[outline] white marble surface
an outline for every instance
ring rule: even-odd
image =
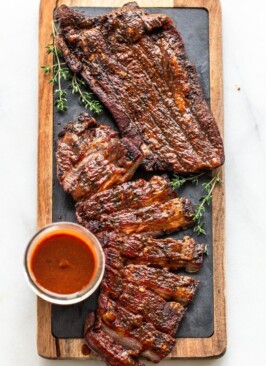
[[[265,193],[266,171],[266,98],[265,87],[266,83],[265,0],[222,0],[223,15],[224,57],[225,124],[227,216],[227,290],[228,348],[224,357],[216,360],[163,361],[160,365],[201,366],[199,365],[226,366],[266,365],[265,343],[266,337],[266,288],[265,284],[266,272],[266,224],[265,217],[266,197]],[[53,366],[56,362],[40,358],[36,352],[36,317],[35,298],[24,281],[22,270],[22,258],[25,245],[35,230],[36,220],[37,92],[37,76],[38,14],[39,0],[30,0],[24,1],[15,0],[0,2],[0,45],[1,49],[0,66],[0,120],[1,191],[0,313],[0,366]],[[84,364],[76,361],[60,361],[60,365],[68,366]],[[100,363],[88,362],[92,366],[100,365]]]

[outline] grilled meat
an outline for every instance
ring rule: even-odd
[[[135,285],[132,283],[128,283],[124,285],[123,290],[119,298],[119,303],[135,314],[141,314],[144,320],[152,323],[155,327],[155,328],[172,336],[174,336],[183,317],[186,310],[180,303],[174,302],[168,302],[155,293],[142,286]]]
[[[142,159],[142,154],[134,145],[130,140],[126,138],[120,139],[117,132],[107,126],[97,125],[96,120],[86,113],[81,113],[77,120],[73,122],[69,122],[59,134],[56,156],[57,160],[57,176],[64,190],[72,195],[75,200],[76,200],[86,195],[86,197],[124,182],[130,179],[139,165]]]
[[[104,277],[101,284],[101,290],[105,293],[112,297],[113,299],[117,299],[121,294],[123,290],[124,282],[123,277],[121,271],[111,267],[112,266],[106,264]]]
[[[181,36],[170,18],[163,14],[148,14],[134,2],[125,5],[121,8],[106,15],[90,18],[63,5],[58,9],[59,31],[56,41],[68,65],[73,72],[80,73],[91,89],[111,112],[123,136],[132,139],[142,151],[144,155],[143,165],[148,170],[169,170],[180,173],[191,173],[202,170],[212,169],[223,164],[224,160],[223,143],[215,119],[206,102],[198,78],[195,66],[187,59]]]
[[[105,214],[101,215],[97,220],[82,220],[78,222],[97,235],[103,231],[117,231],[129,235],[133,233],[155,233],[158,235],[162,235],[163,233],[170,232],[184,228],[190,227],[194,223],[193,220],[194,211],[190,201],[184,198],[176,198],[166,202],[137,209],[122,210],[109,215]]]
[[[88,346],[110,366],[142,366],[137,359],[141,356],[156,363],[170,353],[175,343],[174,336],[186,311],[186,306],[193,300],[199,281],[187,276],[173,274],[169,270],[184,267],[187,271],[196,272],[201,268],[205,246],[188,237],[182,240],[166,239],[157,239],[157,236],[193,225],[194,211],[190,201],[184,198],[177,198],[166,176],[155,176],[148,182],[142,179],[127,183],[140,163],[148,170],[169,170],[180,173],[191,173],[220,166],[224,160],[222,141],[215,120],[204,99],[195,68],[186,58],[183,42],[171,19],[164,15],[149,15],[134,3],[130,3],[106,15],[90,18],[63,5],[58,9],[59,31],[56,41],[71,70],[81,75],[114,116],[123,138],[119,139],[118,134],[108,126],[98,126],[93,118],[83,113],[76,122],[70,122],[60,134],[57,149],[58,177],[65,191],[71,193],[76,202],[76,215],[79,222],[97,235],[103,246],[106,258],[106,271],[102,282],[96,316],[91,312],[86,321],[84,335]]]
[[[99,305],[97,311],[97,316],[103,324],[102,329],[114,338],[116,342],[128,347],[138,350],[139,354],[142,355],[152,361],[157,362],[168,354],[171,350],[175,342],[174,338],[167,334],[159,331],[150,323],[144,321],[141,315],[133,313],[126,308],[106,296],[102,293],[99,299]]]
[[[161,233],[170,232],[193,225],[193,217],[194,211],[190,202],[190,201],[184,198],[175,198],[165,203],[157,204],[134,210],[123,210],[110,215],[102,215],[99,221],[90,223],[84,225],[94,232],[100,232],[106,230],[115,230],[129,235],[133,233],[145,233],[155,232],[159,234]]]
[[[107,263],[118,269],[122,268],[126,263],[143,264],[174,270],[184,267],[187,272],[196,272],[201,269],[203,262],[203,256],[205,248],[205,244],[195,244],[195,240],[187,236],[186,236],[181,240],[177,240],[170,238],[160,239],[154,238],[149,235],[134,234],[129,236],[125,235],[117,234],[113,232],[109,233],[107,231],[100,239],[102,245],[109,249],[105,249]]]
[[[140,362],[133,357],[137,354],[132,350],[127,349],[115,342],[115,340],[111,336],[101,329],[94,329],[94,314],[90,313],[87,319],[85,329],[84,336],[87,344],[96,354],[100,354],[102,359],[106,362],[107,366],[145,366],[139,363]]]
[[[110,358],[113,365],[123,365],[126,361],[130,366],[136,357],[142,356],[153,362],[158,362],[170,353],[175,343],[174,335],[186,311],[185,306],[193,299],[198,282],[188,277],[175,275],[165,270],[159,270],[145,266],[130,265],[118,269],[115,261],[113,268],[111,262],[106,264],[106,272],[101,287],[101,291],[98,301],[97,315],[92,324],[93,315],[89,314],[85,327],[85,338],[89,347],[104,359]],[[119,253],[115,248],[111,247],[104,250],[115,250]],[[175,301],[167,301],[172,299]]]
[[[123,268],[122,273],[124,278],[128,281],[140,286],[144,286],[160,295],[162,297],[167,300],[173,300],[182,304],[182,305],[186,305],[190,303],[193,299],[199,282],[190,277],[181,275],[177,275],[167,271],[168,270],[148,267],[144,265],[131,265],[127,265],[127,266]]]
[[[79,200],[76,205],[76,213],[78,221],[82,223],[82,220],[94,220],[105,214],[111,214],[115,212],[127,209],[135,209],[151,205],[151,204],[160,203],[176,197],[176,192],[172,189],[168,176],[164,175],[162,176],[154,176],[148,181],[141,179],[134,181],[124,183],[112,189],[109,189],[94,195],[88,199],[87,198]]]

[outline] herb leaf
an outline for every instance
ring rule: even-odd
[[[103,108],[99,101],[95,99],[93,93],[88,92],[85,90],[86,84],[83,79],[78,78],[76,74],[71,73],[69,69],[65,67],[66,63],[61,61],[61,51],[57,46],[55,42],[55,38],[57,34],[57,31],[54,20],[52,23],[52,43],[48,44],[46,47],[47,54],[51,54],[54,56],[55,64],[53,65],[45,65],[40,67],[43,69],[45,75],[52,75],[48,81],[49,85],[50,84],[56,85],[56,90],[54,91],[55,101],[55,105],[58,111],[63,112],[67,111],[68,107],[67,93],[66,89],[62,89],[62,80],[69,81],[69,87],[74,94],[79,94],[79,100],[82,105],[87,109],[93,113],[98,114],[102,112]]]
[[[171,180],[170,184],[174,189],[178,189],[179,188],[187,182],[192,182],[192,183],[197,185],[198,183],[198,178],[203,175],[206,173],[201,173],[197,175],[184,177],[184,176],[174,174],[172,181]]]
[[[216,185],[221,183],[221,179],[219,176],[219,172],[218,175],[214,176],[208,183],[203,183],[202,186],[202,191],[207,193],[200,198],[200,202],[197,206],[196,204],[195,213],[193,219],[195,223],[193,230],[198,236],[204,234],[202,235],[206,235],[205,226],[206,225],[204,221],[203,220],[203,216],[205,212],[205,209],[206,205],[210,205],[212,201],[212,193]]]
[[[85,108],[96,114],[100,114],[103,110],[102,106],[99,102],[99,101],[95,100],[93,94],[88,92],[84,90],[83,86],[85,85],[84,81],[82,79],[78,78],[76,74],[74,74],[71,81],[70,87],[72,91],[73,94],[79,94],[79,100],[81,104],[85,106]]]
[[[206,235],[206,231],[205,228],[206,224],[203,219],[206,210],[206,206],[210,205],[212,201],[212,194],[213,190],[217,184],[221,183],[221,179],[218,172],[218,174],[211,178],[209,182],[202,183],[202,190],[205,194],[200,197],[199,203],[195,207],[195,213],[193,217],[195,224],[193,231],[195,233],[199,236],[200,235]],[[197,185],[199,177],[200,177],[206,173],[201,173],[194,176],[189,176],[185,177],[180,175],[174,175],[172,180],[170,184],[174,189],[178,189],[183,185],[188,182],[190,182]]]

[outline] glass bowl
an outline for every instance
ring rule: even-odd
[[[104,274],[105,264],[105,257],[101,245],[96,237],[88,230],[77,224],[69,222],[57,222],[48,225],[39,230],[31,239],[26,249],[24,259],[24,265],[27,281],[32,290],[40,297],[45,300],[54,304],[67,305],[74,304],[82,301],[93,294],[100,284]],[[86,243],[93,249],[96,261],[96,269],[88,285],[81,290],[70,294],[60,294],[52,292],[41,286],[37,281],[31,269],[30,262],[35,249],[49,234],[58,232],[63,233],[65,229],[66,234],[67,233],[77,234]]]

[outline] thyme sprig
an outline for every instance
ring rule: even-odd
[[[67,111],[68,107],[67,91],[68,90],[62,87],[62,81],[69,81],[68,88],[72,89],[72,94],[78,94],[80,103],[87,109],[93,113],[98,114],[102,112],[103,108],[99,101],[95,99],[93,93],[88,92],[85,90],[86,86],[85,82],[74,73],[71,73],[69,69],[65,65],[67,64],[61,61],[62,57],[61,51],[57,46],[55,42],[55,38],[57,34],[57,30],[54,21],[52,23],[52,42],[46,46],[47,54],[53,54],[55,63],[52,65],[45,65],[40,67],[43,69],[45,75],[52,75],[48,82],[50,84],[56,85],[56,89],[54,91],[55,101],[55,105],[58,111],[63,112]]]
[[[170,183],[170,184],[174,189],[178,189],[179,188],[187,182],[192,182],[192,183],[197,185],[199,177],[200,177],[206,173],[200,173],[200,174],[192,176],[188,176],[186,177],[179,175],[174,175],[172,180]]]
[[[85,86],[85,82],[82,79],[78,78],[76,74],[74,74],[71,81],[70,87],[73,93],[79,94],[79,100],[81,104],[85,106],[85,108],[96,114],[100,114],[102,111],[102,106],[98,101],[94,99],[93,94],[82,89],[82,86]]]
[[[195,223],[193,230],[197,235],[206,235],[206,231],[205,228],[206,224],[204,220],[204,214],[206,210],[206,206],[210,205],[212,201],[212,193],[216,185],[220,183],[221,179],[219,173],[208,182],[202,184],[202,191],[206,193],[200,197],[199,203],[195,207],[195,213],[193,217],[193,220]],[[204,172],[197,175],[184,177],[180,175],[174,175],[172,180],[170,184],[174,189],[178,189],[183,185],[188,182],[190,182],[197,185],[200,177],[205,174]]]
[[[206,235],[205,227],[206,225],[205,221],[203,221],[203,217],[206,210],[206,206],[210,205],[212,201],[212,194],[214,189],[216,185],[221,183],[221,179],[218,172],[216,176],[212,177],[212,178],[209,182],[205,183],[202,184],[202,189],[206,194],[201,197],[200,199],[200,203],[196,205],[195,210],[195,215],[194,213],[193,219],[195,223],[193,230],[198,236],[202,234]]]

